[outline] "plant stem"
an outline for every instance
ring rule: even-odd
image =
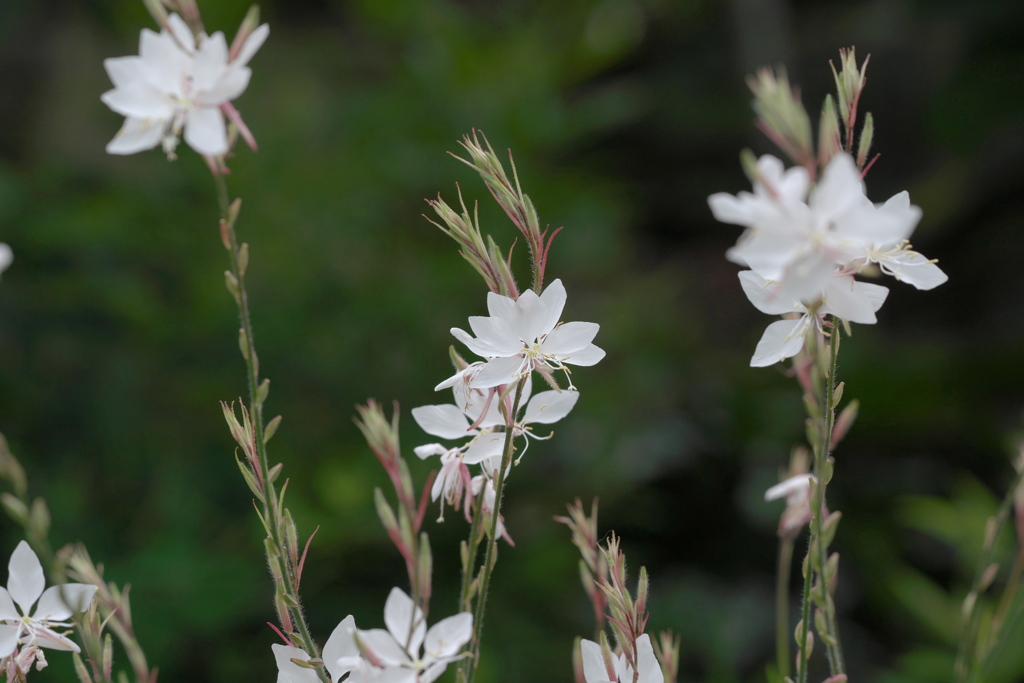
[[[259,386],[259,370],[244,272],[241,266],[240,256],[241,252],[233,220],[230,215],[230,201],[226,181],[222,173],[214,173],[221,222],[226,229],[228,240],[231,270],[238,283],[238,296],[236,300],[244,344],[243,355],[246,364],[249,399],[249,410],[254,428],[261,478],[264,484],[263,511],[268,533],[279,554],[284,575],[284,591],[288,611],[297,630],[301,648],[313,658],[319,657],[319,647],[312,637],[302,609],[295,581],[295,569],[290,561],[283,532],[284,522],[276,488],[268,475],[270,469],[265,438],[265,427],[262,402],[257,401],[257,390]],[[331,683],[322,664],[314,668],[322,683]]]
[[[519,409],[525,378],[521,378],[517,383],[511,412],[506,418],[506,434],[501,465],[495,477],[495,504],[491,514],[491,525],[482,569],[483,573],[473,621],[472,655],[468,664],[468,672],[467,683],[473,682],[479,661],[480,643],[487,598],[495,556],[498,537],[497,531],[500,518],[500,511],[503,498],[505,474],[512,462],[515,422]]]
[[[777,666],[780,677],[784,679],[789,676],[790,666],[789,627],[789,585],[791,577],[791,567],[793,551],[793,539],[787,536],[780,538],[779,549],[776,594],[776,626]]]

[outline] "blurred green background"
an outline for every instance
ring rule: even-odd
[[[290,478],[289,499],[304,534],[321,525],[306,565],[304,593],[319,641],[349,612],[365,627],[379,627],[386,592],[405,581],[402,563],[375,521],[371,490],[387,480],[351,421],[354,405],[371,397],[401,403],[406,450],[426,440],[407,414],[416,405],[448,401],[430,389],[448,374],[449,329],[484,311],[484,286],[443,235],[423,220],[424,197],[480,199],[483,227],[507,245],[515,233],[471,171],[447,155],[474,126],[515,154],[521,180],[547,224],[565,226],[552,251],[548,277],[562,277],[570,293],[564,319],[598,321],[607,360],[574,374],[583,398],[551,442],[535,444],[511,480],[505,518],[517,547],[502,550],[484,643],[485,681],[571,681],[570,643],[593,630],[567,529],[551,521],[572,498],[601,496],[601,530],[618,530],[634,569],[645,564],[652,575],[651,631],[671,627],[682,635],[682,681],[758,681],[773,653],[772,599],[779,505],[761,500],[803,435],[800,393],[779,368],[751,369],[747,362],[768,319],[747,303],[724,253],[740,231],[712,221],[705,197],[748,188],[737,161],[739,150],[774,151],[754,130],[743,77],[759,65],[785,63],[813,113],[832,86],[828,61],[849,44],[871,60],[862,108],[875,114],[879,160],[869,176],[869,196],[878,202],[905,188],[925,212],[913,244],[944,267],[950,281],[925,293],[894,281],[876,327],[859,326],[843,346],[840,375],[862,406],[859,422],[839,450],[830,503],[845,514],[835,547],[843,556],[838,600],[852,681],[948,681],[959,606],[980,548],[983,523],[1010,480],[1008,456],[1024,402],[1024,3],[890,0],[673,0],[280,0],[262,5],[272,36],[254,60],[252,85],[236,103],[261,145],[258,154],[241,147],[231,164],[230,191],[244,199],[239,233],[252,246],[249,276],[262,369],[273,382],[268,410],[285,418],[270,450]],[[215,196],[206,166],[187,148],[170,164],[157,150],[121,159],[102,151],[122,121],[98,100],[109,87],[102,58],[136,54],[139,29],[153,24],[138,0],[4,0],[0,5],[0,236],[17,255],[0,288],[0,427],[53,511],[55,544],[83,540],[113,581],[130,582],[138,632],[162,681],[273,681],[273,610],[257,524],[217,402],[245,392],[233,303],[224,290]],[[458,545],[466,524],[455,514],[431,530],[436,561],[434,617],[454,612]],[[248,7],[244,0],[208,0],[201,5],[206,26],[233,34]],[[1010,648],[991,681],[1023,680],[1022,648]],[[56,653],[38,680],[73,681],[70,662]],[[1,557],[15,547],[20,530],[4,522]]]

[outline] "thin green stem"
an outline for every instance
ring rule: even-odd
[[[320,649],[311,634],[302,609],[300,598],[296,589],[295,572],[289,560],[283,529],[284,525],[276,488],[269,476],[269,462],[265,440],[265,427],[262,403],[256,399],[259,382],[258,357],[256,353],[251,315],[245,283],[245,273],[241,265],[241,250],[232,218],[228,189],[223,173],[213,173],[214,177],[221,221],[228,239],[231,271],[238,284],[238,295],[236,300],[242,333],[243,357],[245,361],[249,399],[249,412],[252,419],[262,481],[264,485],[263,512],[271,539],[280,555],[284,578],[287,609],[296,628],[301,647],[312,657],[319,657]],[[315,670],[322,683],[331,683],[323,667],[319,665]]]
[[[482,577],[473,622],[472,656],[468,668],[467,683],[473,683],[479,662],[480,644],[486,605],[495,556],[498,537],[498,526],[500,519],[500,511],[503,498],[505,475],[512,462],[515,422],[519,410],[525,378],[517,382],[511,413],[506,416],[506,434],[501,465],[495,477],[495,504],[491,514],[491,526],[486,548]]]
[[[793,548],[793,538],[787,537],[780,538],[776,590],[776,628],[777,666],[780,677],[784,679],[789,676],[790,667],[789,589]]]
[[[479,549],[480,517],[481,507],[478,501],[474,500],[473,518],[467,543],[467,557],[462,578],[459,601],[459,610],[468,611],[470,607],[469,590],[472,580],[472,576],[476,563],[476,559]]]

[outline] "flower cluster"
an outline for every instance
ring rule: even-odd
[[[747,227],[736,246],[728,251],[727,258],[750,269],[739,274],[745,294],[760,311],[791,318],[769,325],[752,358],[751,366],[767,366],[796,355],[803,346],[804,335],[811,330],[822,331],[822,319],[827,313],[850,322],[875,323],[875,313],[884,301],[889,289],[855,280],[853,276],[872,267],[923,290],[932,289],[948,279],[934,262],[912,249],[908,241],[922,214],[919,208],[910,204],[907,192],[901,192],[880,205],[873,204],[865,195],[862,179],[854,160],[846,153],[834,155],[813,189],[806,169],[800,166],[785,170],[781,161],[767,154],[757,161],[753,193],[717,193],[708,198],[716,220]]]
[[[83,612],[92,601],[97,589],[94,585],[72,583],[50,587],[44,591],[45,583],[44,571],[38,557],[25,541],[21,541],[12,554],[9,564],[9,576],[7,589],[0,587],[0,657],[7,658],[13,656],[14,664],[23,675],[34,661],[39,670],[46,665],[46,660],[39,647],[80,653],[80,648],[63,633],[55,629],[68,629],[72,625],[66,622],[77,612]]]
[[[242,95],[252,74],[247,65],[270,33],[266,23],[251,31],[242,31],[230,49],[222,32],[195,34],[177,14],[171,14],[159,34],[147,29],[141,31],[139,56],[105,59],[104,66],[115,88],[103,94],[100,99],[114,111],[126,117],[125,123],[105,149],[112,154],[131,154],[160,145],[171,159],[182,134],[190,147],[203,156],[221,156],[229,150],[229,143],[224,116],[232,120],[250,145],[255,147],[255,142],[230,101]]]
[[[322,663],[334,683],[343,679],[349,683],[430,683],[439,677],[451,662],[462,658],[459,652],[471,637],[473,617],[466,611],[444,619],[427,629],[424,614],[402,590],[393,588],[386,602],[384,613],[385,629],[358,630],[352,616],[346,617],[333,632],[323,649]],[[319,683],[308,653],[294,646],[274,644],[273,648],[279,671],[278,683]]]
[[[483,512],[490,514],[495,496],[493,480],[495,471],[500,468],[507,434],[523,438],[523,455],[530,438],[550,439],[534,434],[531,425],[556,423],[574,408],[579,396],[570,380],[568,390],[560,390],[553,373],[560,370],[570,377],[569,364],[588,366],[599,362],[605,352],[592,343],[600,325],[583,322],[558,323],[567,297],[560,279],[553,281],[539,297],[531,289],[514,299],[490,292],[487,299],[489,316],[468,318],[476,338],[459,328],[452,328],[453,335],[485,360],[472,363],[439,385],[437,389],[453,388],[454,404],[420,406],[411,412],[422,430],[441,439],[463,441],[454,447],[431,442],[414,449],[421,460],[438,454],[442,466],[432,488],[432,499],[442,499],[442,519],[444,501],[457,509],[465,502],[465,514],[470,515],[469,500],[484,491]],[[554,389],[532,395],[532,373],[536,371]],[[514,404],[512,387],[521,382],[518,410]],[[469,465],[481,465],[481,474],[470,476]],[[500,534],[508,538],[499,520]]]

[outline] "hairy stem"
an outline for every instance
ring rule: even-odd
[[[777,574],[776,595],[776,634],[777,666],[780,677],[784,679],[789,676],[790,666],[789,588],[793,550],[793,539],[787,536],[780,539]]]

